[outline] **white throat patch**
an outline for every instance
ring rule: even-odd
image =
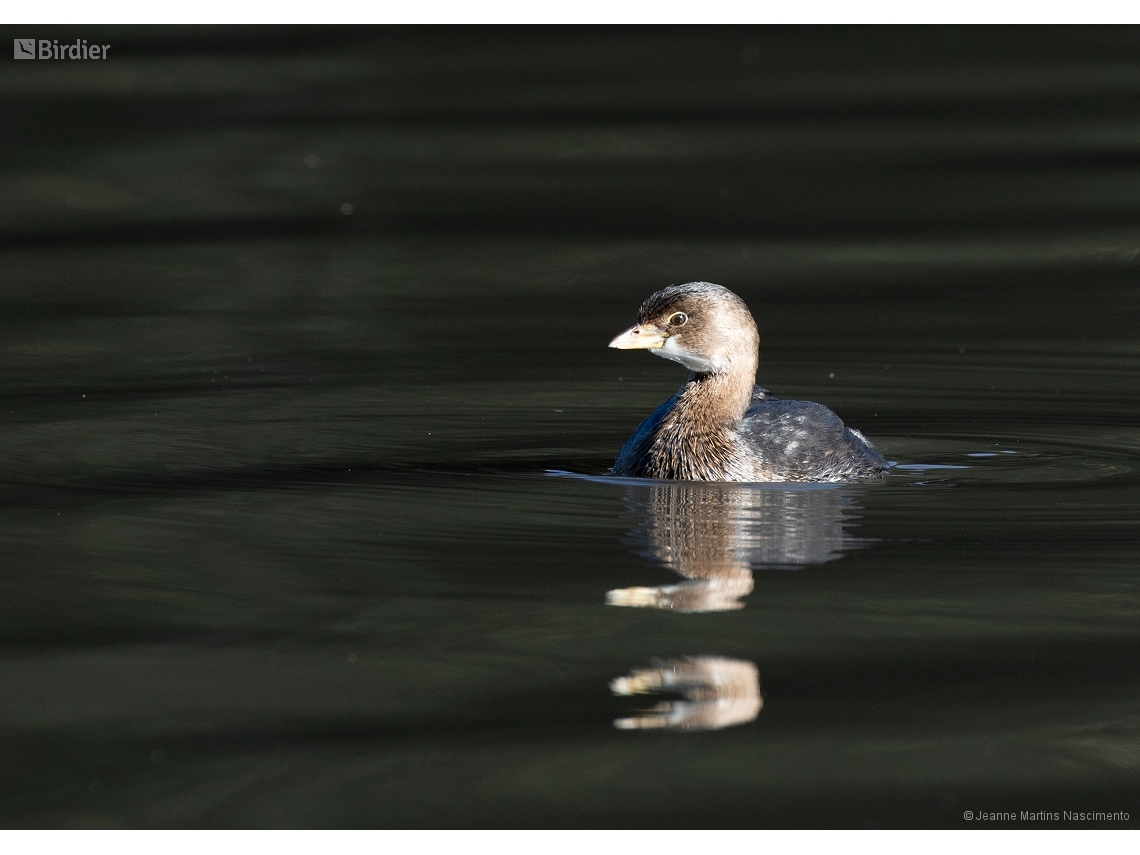
[[[692,371],[703,373],[716,373],[716,366],[710,360],[682,348],[673,337],[666,339],[664,347],[650,350],[653,354],[679,363]]]

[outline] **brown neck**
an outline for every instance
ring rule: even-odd
[[[734,425],[742,419],[751,401],[755,380],[755,360],[750,364],[730,373],[716,374],[693,373],[681,391],[673,412],[699,431],[720,430]]]
[[[731,429],[741,420],[750,402],[754,383],[754,364],[751,372],[740,371],[727,374],[707,374],[693,373],[679,393],[676,402],[657,429],[643,475],[647,477],[674,478],[696,480],[721,480],[732,474],[738,475],[737,444]]]

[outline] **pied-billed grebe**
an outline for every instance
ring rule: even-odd
[[[780,400],[754,383],[758,362],[758,336],[756,324],[744,301],[727,289],[705,281],[667,287],[651,295],[639,308],[638,323],[613,339],[608,346],[623,349],[648,349],[653,354],[681,363],[692,372],[683,387],[641,424],[619,453],[612,472],[617,475],[665,479],[749,482],[841,482],[878,475],[887,469],[888,462],[859,432],[846,427],[834,412],[815,402]]]

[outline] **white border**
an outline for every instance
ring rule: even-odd
[[[1099,855],[1132,855],[1136,850],[1137,832],[1089,830],[815,831],[608,830],[602,831],[199,831],[0,831],[0,843],[10,855],[30,855],[79,847],[90,855],[198,855],[207,850],[213,855],[247,855],[251,851],[287,855],[311,855],[315,852],[332,851],[340,855],[389,855],[449,853],[472,855],[579,855],[587,849],[593,855],[628,855],[632,852],[759,853],[778,851],[842,852],[846,855],[911,855],[918,850],[927,855],[960,855],[964,849],[975,855],[1007,855],[1011,848],[1031,847],[1035,855],[1067,855],[1077,849],[1091,849]]]
[[[1091,23],[1120,24],[1140,22],[1140,4],[1111,0],[1066,0],[941,0],[922,2],[911,0],[803,0],[793,3],[757,2],[753,0],[553,0],[419,0],[412,2],[345,0],[197,0],[172,0],[160,3],[147,0],[104,0],[96,4],[86,0],[47,0],[37,3],[9,4],[4,16],[8,24],[401,24],[470,23],[499,24],[631,23],[662,24],[944,23]]]

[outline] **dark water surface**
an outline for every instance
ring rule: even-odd
[[[5,62],[0,72],[0,462],[0,740],[4,762],[0,822],[9,826],[320,826],[1135,827],[1140,813],[1140,34],[1138,29],[257,30],[43,28],[6,34],[112,43],[106,63]],[[818,488],[620,481],[602,477],[632,428],[685,379],[679,365],[605,347],[653,289],[696,278],[719,282],[746,298],[762,331],[760,382],[778,395],[825,402],[899,464],[884,484]],[[1127,811],[1127,822],[965,822],[965,811]]]

